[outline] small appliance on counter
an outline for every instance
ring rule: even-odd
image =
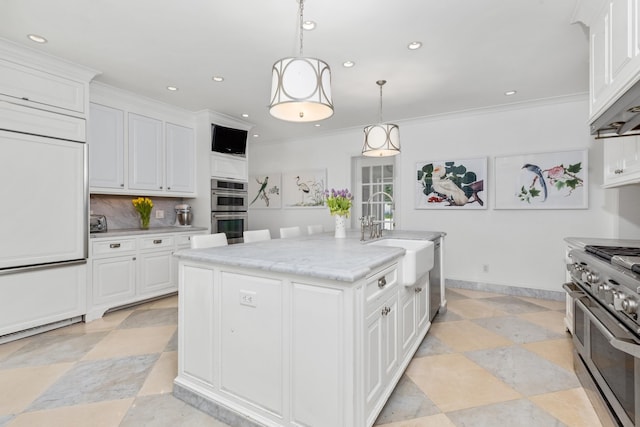
[[[90,233],[98,233],[107,232],[107,221],[105,215],[95,215],[91,214],[90,217]]]
[[[175,226],[184,227],[191,227],[192,215],[191,209],[190,205],[186,204],[181,204],[175,206],[176,219]]]

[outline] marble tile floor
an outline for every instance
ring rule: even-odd
[[[514,427],[596,427],[601,426],[572,369],[570,338],[563,325],[564,303],[460,289],[448,289],[449,310],[439,315],[376,422],[377,427],[491,427],[499,425]],[[47,426],[148,426],[152,427],[179,426],[225,427],[227,426],[172,396],[172,383],[177,371],[177,297],[170,297],[116,312],[88,324],[81,323],[5,344],[0,345],[0,427]]]

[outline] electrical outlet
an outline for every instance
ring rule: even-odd
[[[156,219],[163,219],[164,217],[164,210],[156,210],[156,216],[155,214]]]
[[[256,307],[256,293],[251,291],[241,290],[240,293],[240,304],[243,305],[252,307]]]

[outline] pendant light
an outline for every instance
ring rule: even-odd
[[[380,108],[379,113],[380,121],[378,124],[366,126],[364,130],[365,137],[362,152],[363,156],[378,157],[393,156],[400,153],[400,148],[399,127],[394,124],[383,123],[382,114],[382,88],[387,80],[379,80],[375,83],[380,86]]]
[[[273,65],[272,76],[271,103],[270,101],[269,111],[272,116],[282,120],[294,122],[311,122],[325,119],[333,116],[333,106],[331,92],[331,72],[328,64],[320,59],[303,57],[303,18],[304,0],[299,0],[299,19],[300,49],[298,57],[289,57],[281,59]]]

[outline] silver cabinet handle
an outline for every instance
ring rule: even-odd
[[[160,239],[155,239],[157,240],[153,240],[153,244],[161,244],[162,242],[162,240]]]
[[[111,245],[110,243],[110,248],[114,249],[116,248],[120,248],[121,244],[119,243],[112,243]]]
[[[386,280],[386,276],[382,276],[382,277],[378,279],[378,284],[379,288],[383,288],[387,283]]]
[[[124,186],[123,182],[121,185],[120,183],[120,187],[124,187]]]
[[[418,288],[415,288],[415,293],[421,293],[423,290],[424,289],[420,287],[416,287]]]
[[[615,171],[614,169],[614,174],[620,174],[624,172],[624,169],[616,169]]]

